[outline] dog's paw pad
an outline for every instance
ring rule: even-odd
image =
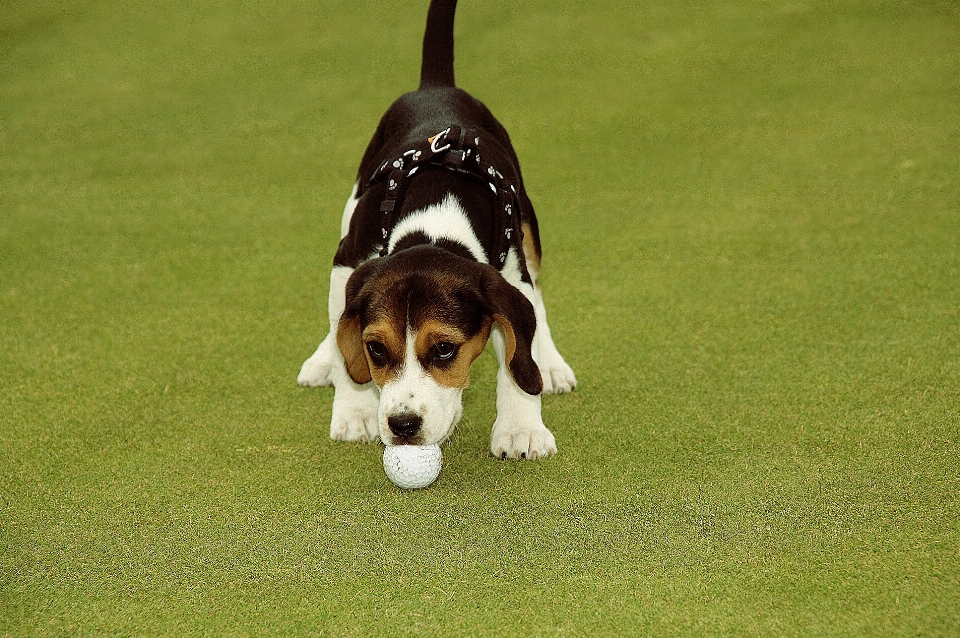
[[[330,438],[339,441],[372,442],[379,438],[377,427],[377,417],[376,410],[358,410],[335,414],[331,420]]]
[[[561,359],[548,367],[541,368],[541,374],[543,381],[543,394],[563,394],[571,391],[577,386],[577,381],[574,373],[571,367]]]
[[[330,376],[330,366],[323,367],[314,365],[309,360],[303,364],[297,379],[298,384],[305,387],[317,387],[331,385],[332,383]]]
[[[495,425],[491,441],[491,451],[494,456],[504,460],[509,459],[534,460],[551,456],[557,452],[555,437],[544,425],[538,424],[532,427],[507,427]]]
[[[337,386],[333,407],[330,431],[330,437],[335,440],[344,441],[371,442],[379,439],[378,420],[379,399],[375,387],[370,384],[369,386],[347,387]]]
[[[332,370],[332,358],[322,344],[318,351],[304,362],[298,375],[297,381],[299,385],[307,387],[318,387],[332,384],[331,372]]]

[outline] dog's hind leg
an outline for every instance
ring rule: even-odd
[[[298,376],[298,383],[303,386],[316,387],[332,384],[331,371],[337,348],[335,333],[345,305],[345,287],[353,268],[335,266],[331,272],[328,302],[328,310],[330,330],[313,355],[304,362]],[[355,185],[345,205],[341,222],[341,239],[346,236],[354,212],[358,202],[357,194],[359,185],[359,180]]]
[[[345,305],[345,285],[354,269],[347,267],[339,266],[332,269],[330,279],[330,289],[328,303],[330,330],[313,355],[304,362],[298,377],[298,383],[304,386],[313,387],[331,385],[334,381],[331,375],[332,368],[339,354],[336,339],[336,328]]]
[[[558,394],[572,391],[577,383],[575,375],[558,350],[552,338],[548,322],[541,288],[537,281],[541,267],[541,249],[539,241],[539,231],[533,211],[533,207],[525,192],[521,189],[521,199],[528,216],[523,223],[523,249],[526,267],[532,281],[532,293],[526,293],[534,308],[536,319],[536,330],[532,347],[532,354],[541,372],[544,394]]]
[[[305,386],[335,385],[335,391],[330,429],[330,437],[337,440],[360,441],[372,441],[378,439],[377,415],[380,397],[373,383],[361,385],[354,383],[347,372],[342,354],[339,349],[336,338],[337,327],[345,307],[345,287],[354,268],[344,266],[334,266],[331,272],[328,302],[328,310],[330,330],[313,355],[304,362],[298,377],[298,383]],[[341,226],[341,238],[346,235],[357,203],[357,187],[356,184],[345,206]]]
[[[534,282],[534,294],[533,305],[537,323],[532,353],[541,373],[544,394],[559,394],[572,391],[575,387],[577,382],[574,372],[561,355],[552,338],[547,319],[545,305],[540,287]]]

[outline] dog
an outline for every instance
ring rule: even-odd
[[[500,459],[538,459],[556,454],[556,440],[541,417],[541,393],[567,393],[576,387],[577,379],[552,340],[540,287],[541,245],[534,209],[525,191],[518,160],[506,130],[482,103],[454,85],[454,17],[457,0],[432,0],[427,13],[419,89],[400,96],[384,114],[363,156],[356,181],[342,216],[341,239],[330,276],[329,310],[330,332],[303,364],[297,380],[303,386],[335,385],[330,435],[334,440],[381,441],[387,445],[426,445],[446,442],[462,415],[462,391],[469,385],[471,365],[491,340],[498,362],[496,416],[491,435],[490,452]]]

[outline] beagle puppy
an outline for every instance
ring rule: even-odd
[[[496,417],[489,449],[501,459],[538,459],[556,453],[555,437],[541,420],[541,393],[566,393],[576,386],[576,377],[553,343],[538,280],[542,252],[535,213],[524,189],[518,160],[506,131],[483,104],[454,85],[453,29],[456,0],[432,0],[428,11],[419,90],[401,96],[385,113],[361,161],[357,179],[342,216],[341,237],[330,278],[329,334],[302,366],[297,382],[305,386],[335,385],[330,436],[339,441],[382,441],[385,445],[438,444],[449,438],[462,413],[462,391],[469,385],[471,365],[491,340],[498,362]]]

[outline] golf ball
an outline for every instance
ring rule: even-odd
[[[404,489],[418,489],[427,487],[435,481],[439,474],[442,462],[442,454],[438,444],[422,446],[411,445],[389,446],[384,448],[383,463],[384,471],[389,479],[396,485]]]

